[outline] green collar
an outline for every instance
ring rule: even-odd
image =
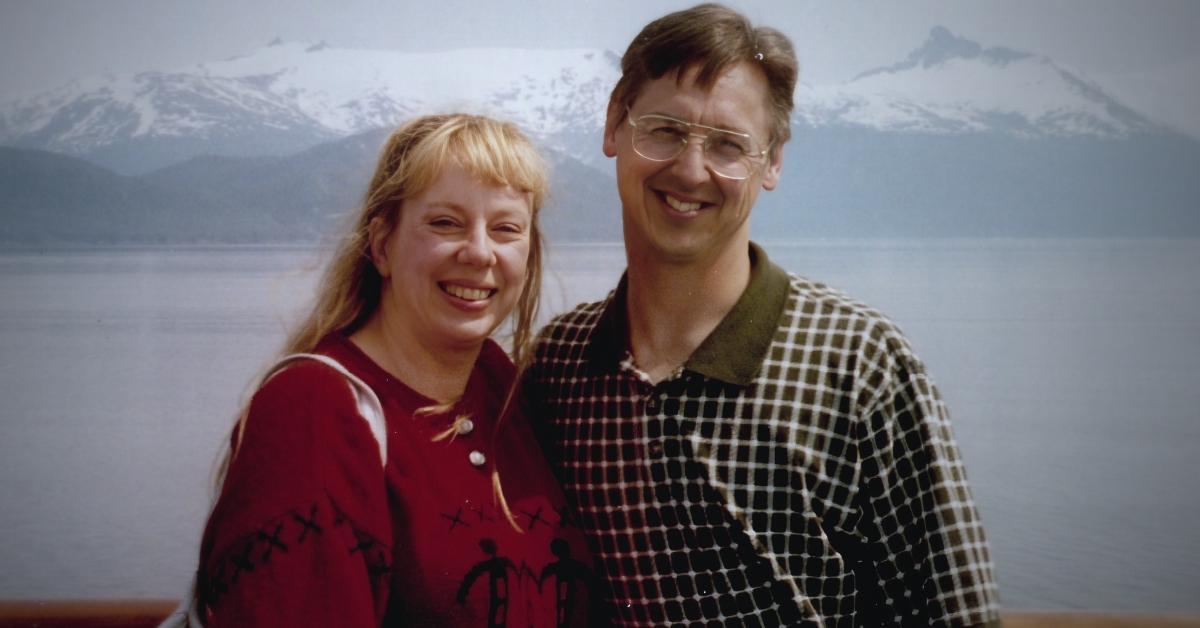
[[[751,267],[750,279],[744,292],[726,316],[688,359],[683,368],[713,379],[717,379],[736,385],[747,385],[759,371],[775,333],[786,302],[789,280],[786,272],[769,260],[765,252],[756,244],[750,243],[749,252]],[[627,277],[623,275],[616,290],[598,321],[587,349],[587,357],[593,368],[603,371],[614,371],[629,346],[627,306]]]

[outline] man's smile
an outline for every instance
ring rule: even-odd
[[[655,193],[664,204],[679,213],[686,214],[694,213],[705,207],[713,205],[694,199],[686,199],[667,192],[655,190]]]

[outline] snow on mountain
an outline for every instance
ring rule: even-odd
[[[312,121],[302,109],[285,97],[261,89],[251,80],[234,77],[205,77],[182,73],[148,72],[132,76],[98,77],[76,82],[42,95],[14,103],[0,110],[0,137],[7,143],[31,145],[64,153],[79,154],[120,141],[151,136],[200,137],[246,131],[269,119],[271,127],[282,129],[311,127]]]
[[[510,117],[538,136],[552,135],[566,128],[602,125],[605,100],[618,72],[613,55],[591,50],[478,49],[433,53],[337,49],[321,44],[275,43],[248,55],[171,72],[153,72],[80,81],[38,96],[0,105],[0,143],[33,147],[79,155],[116,142],[166,138],[217,139],[253,134],[254,128],[316,141],[341,137],[373,128],[393,125],[417,113],[455,108]]]
[[[250,54],[173,71],[95,77],[26,99],[0,104],[0,143],[82,156],[125,173],[145,172],[204,153],[234,156],[283,155],[374,128],[392,126],[418,113],[456,109],[492,114],[514,120],[545,144],[593,166],[602,160],[597,147],[609,91],[619,76],[619,58],[612,52],[593,50],[474,49],[432,53],[342,49],[325,45],[275,42]],[[871,70],[841,85],[798,87],[794,123],[810,127],[845,127],[887,132],[910,131],[946,134],[993,132],[1025,137],[1093,137],[1118,139],[1162,129],[1105,93],[1098,85],[1042,56],[1000,47],[987,48],[936,26],[925,43],[896,64]]]
[[[1089,136],[1107,138],[1122,138],[1156,129],[1156,125],[1105,93],[1101,87],[1041,56],[1001,47],[985,48],[940,26],[933,28],[927,41],[904,60],[893,65],[867,71],[845,84],[826,86],[801,86],[797,92],[796,120],[813,127],[840,125],[868,127],[879,130],[954,133],[995,131],[1033,137]]]
[[[203,75],[223,78],[258,77],[267,91],[294,99],[298,107],[331,131],[350,133],[395,122],[394,108],[383,103],[403,104],[404,109],[416,112],[458,105],[478,108],[479,103],[493,107],[530,125],[536,133],[552,133],[568,122],[582,118],[601,123],[607,94],[618,73],[612,59],[597,51],[584,50],[474,49],[432,53],[334,49],[323,45],[279,44],[265,48],[253,55],[200,66]]]

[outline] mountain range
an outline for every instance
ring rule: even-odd
[[[311,241],[328,236],[361,195],[387,129],[418,113],[456,109],[492,114],[516,121],[535,138],[551,163],[554,186],[545,217],[552,240],[618,240],[621,235],[612,165],[601,155],[600,144],[607,95],[619,74],[619,57],[610,51],[481,49],[424,54],[274,42],[252,54],[175,71],[94,77],[0,106],[0,241],[50,243]],[[1100,85],[1044,56],[1003,47],[985,47],[937,26],[906,58],[835,85],[799,85],[780,189],[761,195],[752,224],[757,237],[1088,236],[1198,236],[1200,228],[1200,143],[1149,119],[1108,94]]]

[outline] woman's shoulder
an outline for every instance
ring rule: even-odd
[[[376,448],[376,442],[367,424],[360,415],[355,394],[349,380],[333,366],[314,359],[301,358],[289,360],[267,374],[250,401],[241,427],[234,435],[235,465],[244,454],[259,465],[272,466],[311,465],[315,470],[322,461],[334,461],[351,457]]]
[[[277,415],[296,416],[325,416],[355,411],[355,399],[347,378],[332,366],[315,359],[301,358],[290,358],[285,362],[272,366],[259,385],[250,401],[249,412],[253,415],[262,415],[268,421]]]

